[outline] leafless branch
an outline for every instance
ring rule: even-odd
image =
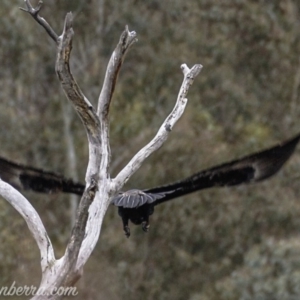
[[[99,98],[98,104],[98,108],[97,112],[100,118],[102,114],[105,118],[109,112],[109,107],[114,90],[118,74],[122,64],[127,51],[133,43],[137,41],[136,34],[133,30],[131,33],[128,29],[128,26],[126,26],[114,51],[113,52],[109,62],[107,68],[103,85]]]
[[[40,251],[41,257],[41,262],[42,272],[44,272],[47,267],[55,261],[54,251],[52,245],[45,228],[37,212],[25,197],[21,195],[18,191],[8,184],[0,179],[0,195],[12,205],[20,214],[26,222],[33,236],[36,241]]]
[[[45,19],[40,16],[39,13],[42,7],[43,3],[44,2],[40,0],[37,7],[35,8],[32,6],[29,0],[24,0],[26,7],[27,8],[24,8],[20,7],[21,10],[30,14],[46,31],[51,38],[57,43],[58,41],[58,36],[52,28]]]
[[[69,60],[72,48],[72,39],[74,32],[72,26],[72,21],[73,19],[71,12],[66,15],[64,26],[63,34],[59,38],[58,51],[55,69],[65,94],[70,101],[73,105],[76,111],[80,117],[84,125],[88,135],[89,141],[94,144],[95,143],[99,145],[101,143],[99,137],[99,121],[93,107],[86,97],[85,97],[74,78],[70,70]]]
[[[102,146],[100,155],[101,157],[101,163],[99,171],[99,176],[101,181],[106,180],[109,173],[109,167],[111,152],[110,154],[109,133],[109,121],[108,117],[110,104],[115,87],[118,75],[124,59],[127,52],[130,47],[133,43],[137,41],[136,34],[134,31],[130,32],[127,25],[125,29],[121,35],[118,43],[115,49],[112,54],[107,67],[104,81],[103,86],[101,92],[99,96],[97,113],[99,117],[101,130],[101,136]],[[99,183],[103,185],[103,182]]]
[[[132,158],[131,160],[116,177],[113,181],[115,191],[119,191],[122,187],[141,165],[146,158],[159,148],[161,147],[164,142],[167,138],[173,127],[177,121],[181,116],[184,110],[187,103],[187,98],[186,98],[189,88],[192,84],[195,78],[200,72],[202,68],[202,65],[196,64],[190,70],[184,63],[181,67],[184,75],[183,83],[182,83],[177,99],[177,101],[173,110],[163,123],[155,137]]]

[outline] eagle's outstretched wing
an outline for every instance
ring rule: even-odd
[[[200,190],[213,187],[231,186],[261,181],[275,174],[283,165],[287,161],[294,151],[296,146],[300,139],[300,133],[293,138],[270,148],[241,158],[230,162],[201,171],[185,179],[166,185],[141,191],[137,189],[121,192],[114,196],[111,203],[118,207],[120,215],[123,221],[123,226],[126,236],[130,235],[128,221],[130,220],[135,224],[142,224],[144,231],[147,231],[149,227],[149,217],[154,211],[154,206],[181,196]],[[43,193],[54,193],[58,192],[71,193],[82,195],[85,188],[83,184],[75,182],[60,175],[35,168],[26,166],[12,162],[0,157],[0,178],[20,190],[30,190]]]
[[[82,183],[77,183],[58,174],[31,167],[16,163],[0,157],[0,178],[10,184],[14,187],[19,190],[31,190],[36,192],[45,193],[55,193],[59,192],[68,193],[73,193],[78,195],[82,195],[85,187]]]
[[[142,224],[143,231],[148,231],[149,227],[149,217],[153,214],[155,206],[169,200],[200,190],[212,187],[234,186],[235,185],[257,182],[267,178],[275,174],[283,165],[287,161],[294,151],[296,146],[300,139],[300,133],[293,138],[270,148],[221,165],[210,168],[199,172],[187,178],[171,184],[141,191],[137,190],[131,190],[117,194],[111,202],[118,207],[118,211],[123,221],[123,228],[126,236],[130,237],[130,231],[128,223],[130,219],[133,224]]]
[[[267,178],[275,174],[283,165],[287,161],[294,151],[296,146],[300,139],[300,133],[294,138],[265,150],[240,158],[240,159],[225,163],[199,172],[185,179],[166,185],[141,191],[139,190],[130,190],[126,192],[122,192],[115,196],[113,200],[114,205],[126,208],[132,208],[141,206],[147,203],[156,205],[175,198],[200,190],[212,187],[234,186],[235,185],[257,182]]]

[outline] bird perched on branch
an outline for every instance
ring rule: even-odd
[[[276,173],[292,155],[300,139],[300,133],[294,137],[284,142],[262,151],[201,171],[189,177],[170,184],[144,190],[133,189],[125,192],[120,192],[112,198],[111,203],[118,207],[118,213],[122,219],[124,232],[127,237],[130,237],[129,220],[136,225],[142,224],[142,228],[146,233],[149,229],[149,217],[153,214],[155,206],[193,192],[212,187],[217,187],[232,186],[257,182],[261,181],[270,177]],[[85,189],[85,185],[66,178],[53,172],[49,172],[39,169],[22,165],[0,157],[0,175],[1,179],[7,182],[19,190],[30,190],[43,193],[54,193],[61,192],[82,195]]]

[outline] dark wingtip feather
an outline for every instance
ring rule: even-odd
[[[291,156],[294,152],[297,145],[300,139],[300,134],[293,138],[286,141],[276,146],[256,154],[258,160],[254,164],[256,170],[255,173],[254,181],[260,181],[266,179],[270,177],[278,172]],[[255,159],[255,155],[254,157],[253,159]]]

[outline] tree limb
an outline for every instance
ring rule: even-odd
[[[133,43],[137,41],[136,32],[128,30],[128,26],[126,26],[120,37],[119,41],[115,49],[112,54],[107,67],[104,81],[102,89],[99,96],[97,113],[99,117],[101,130],[100,129],[102,146],[100,156],[101,154],[101,163],[99,173],[100,180],[104,179],[109,173],[110,154],[109,135],[109,118],[108,120],[109,109],[116,83],[119,72],[126,54],[128,50]]]
[[[182,64],[181,68],[183,72],[184,76],[183,82],[180,89],[175,106],[172,111],[163,123],[155,137],[132,158],[131,160],[112,181],[113,188],[116,192],[122,188],[122,187],[136,171],[141,165],[145,159],[155,151],[160,148],[167,138],[173,127],[177,121],[181,116],[184,110],[187,103],[187,98],[186,98],[189,88],[192,84],[195,78],[200,72],[203,66],[199,64],[193,66],[191,70],[186,66],[188,65]]]
[[[43,274],[47,267],[55,262],[54,251],[52,245],[45,228],[37,212],[25,197],[18,192],[18,191],[8,184],[0,179],[0,195],[6,200],[17,210],[27,223],[28,227],[32,234],[39,248],[41,256],[41,265]]]
[[[131,33],[128,29],[128,26],[126,26],[125,29],[121,35],[118,43],[115,49],[112,54],[108,64],[102,89],[99,97],[97,114],[101,119],[101,115],[106,118],[109,112],[109,107],[114,90],[118,74],[128,49],[129,49],[132,44],[137,41],[136,34],[133,30]]]
[[[84,96],[70,71],[69,61],[72,47],[72,38],[74,34],[72,26],[72,13],[68,13],[66,16],[62,35],[59,38],[56,66],[56,72],[66,96],[71,102],[79,115],[86,130],[89,142],[89,161],[86,178],[87,183],[85,192],[81,200],[77,214],[76,221],[66,250],[65,257],[67,263],[70,264],[70,268],[72,268],[77,259],[81,244],[84,238],[87,220],[89,215],[88,211],[90,205],[93,201],[97,191],[99,166],[100,162],[99,149],[101,149],[101,145],[99,119],[92,106],[85,96]]]
[[[44,2],[40,0],[37,7],[35,8],[34,9],[29,0],[24,0],[26,7],[26,9],[21,7],[20,8],[21,10],[30,14],[46,31],[51,38],[57,43],[58,41],[58,36],[52,28],[47,22],[45,19],[39,16],[39,13],[42,7],[43,3]]]
[[[109,112],[109,108],[114,90],[117,78],[125,56],[129,48],[137,40],[135,31],[130,32],[127,25],[124,31],[121,35],[118,43],[111,57],[106,70],[106,73],[103,85],[98,102],[98,109],[97,113],[100,121],[100,127],[101,147],[98,148],[100,157],[99,180],[98,185],[99,189],[94,200],[89,209],[89,218],[87,221],[86,232],[86,236],[82,244],[79,255],[76,268],[79,270],[83,267],[95,246],[99,237],[102,222],[106,211],[110,203],[110,197],[112,193],[111,188],[111,181],[109,171],[110,158],[109,131],[109,120],[108,116]]]
[[[73,19],[71,11],[66,15],[63,32],[59,39],[57,58],[55,68],[58,77],[62,86],[63,90],[65,94],[69,100],[73,105],[76,111],[80,117],[87,132],[88,137],[90,142],[94,144],[100,144],[101,142],[99,136],[99,121],[97,116],[92,105],[84,95],[79,87],[72,74],[70,70],[69,61],[72,48],[72,40],[74,33],[72,26],[72,21]]]

